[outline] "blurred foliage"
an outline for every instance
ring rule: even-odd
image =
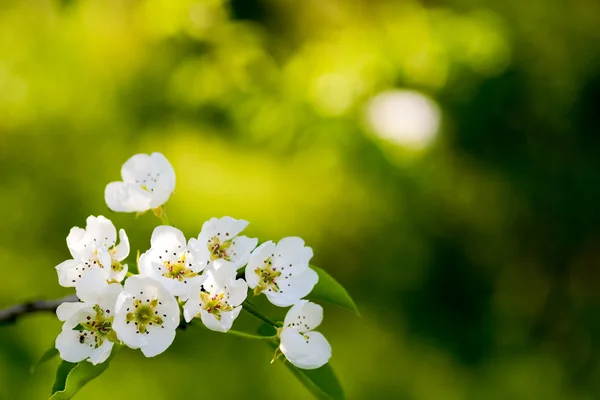
[[[134,153],[161,151],[173,162],[178,178],[176,193],[168,204],[169,215],[188,237],[197,235],[204,219],[227,215],[252,221],[247,234],[265,240],[300,235],[315,249],[314,261],[346,286],[358,304],[364,319],[327,305],[322,330],[333,345],[332,363],[350,399],[596,399],[600,390],[600,212],[600,3],[587,0],[520,1],[446,0],[423,1],[310,0],[2,0],[0,7],[0,206],[3,212],[0,240],[0,264],[4,270],[0,294],[0,307],[36,298],[53,298],[72,292],[58,286],[54,266],[69,256],[64,240],[71,226],[84,225],[86,216],[103,214],[128,231],[133,249],[147,250],[155,218],[110,213],[103,203],[104,184],[119,178],[120,165]],[[84,388],[80,396],[90,399],[123,398],[312,398],[281,363],[269,364],[271,353],[267,346],[190,327],[181,333],[168,352],[151,360],[134,351],[122,351],[104,375]],[[32,376],[28,369],[52,343],[61,325],[53,315],[34,315],[0,328],[0,399],[42,399],[48,396],[57,362],[46,363]],[[424,149],[411,149],[380,138],[365,119],[365,105],[376,94],[394,88],[417,90],[435,101],[442,111],[442,125],[434,144]],[[255,323],[245,315],[238,324],[250,327]],[[281,317],[284,310],[270,308],[271,315]]]

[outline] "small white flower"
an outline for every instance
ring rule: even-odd
[[[146,357],[153,357],[165,351],[171,344],[175,337],[175,331],[179,323],[180,316],[178,303],[173,295],[159,282],[147,276],[136,275],[127,279],[124,286],[124,290],[116,300],[116,312],[113,327],[119,339],[128,346],[135,349],[140,348]]]
[[[312,248],[304,246],[304,241],[297,237],[288,237],[283,239],[276,245],[271,241],[265,242],[253,251],[245,271],[246,280],[250,288],[254,289],[254,295],[264,293],[272,304],[282,307],[290,306],[309,294],[318,281],[318,274],[309,267],[309,262],[313,255]]]
[[[204,269],[204,265],[200,264],[193,250],[188,250],[185,237],[181,231],[173,227],[167,226],[159,226],[154,229],[151,239],[151,249],[140,256],[139,261],[139,265],[140,273],[151,277],[159,281],[175,296],[179,296],[183,300],[187,299],[188,285],[192,285],[195,281],[199,281],[203,278],[198,274]]]
[[[312,331],[322,323],[323,315],[323,311],[322,307],[314,303],[303,300],[293,306],[288,312],[285,318],[283,327],[279,334],[281,342],[279,347],[281,351],[290,362],[298,368],[307,369],[316,369],[326,364],[331,357],[331,347],[327,340],[321,333]]]
[[[121,170],[122,181],[109,183],[105,190],[105,201],[111,210],[117,212],[142,212],[160,207],[167,202],[175,188],[175,173],[169,161],[160,153],[155,152],[150,155],[144,154],[136,154],[126,161]]]
[[[112,328],[113,318],[116,300],[123,287],[117,283],[108,284],[104,278],[103,272],[98,269],[94,269],[84,276],[77,284],[76,288],[78,296],[82,302],[68,303],[63,303],[58,307],[56,312],[59,319],[64,322],[61,332],[56,339],[55,345],[63,360],[74,363],[86,360],[95,365],[103,362],[110,356],[114,343],[118,341],[115,333]]]
[[[204,265],[208,265],[212,262],[219,259],[231,262],[236,270],[246,264],[251,252],[256,246],[259,241],[255,238],[249,238],[245,236],[237,236],[250,224],[244,220],[238,220],[227,216],[222,218],[212,218],[204,223],[197,240],[193,238],[190,239],[189,246],[195,250],[199,259]]]
[[[222,260],[216,260],[211,267],[204,274],[206,278],[202,285],[203,289],[198,284],[191,290],[189,298],[184,308],[184,315],[186,322],[190,322],[194,318],[199,316],[206,327],[212,330],[222,332],[226,332],[231,328],[234,321],[239,314],[242,308],[241,304],[246,299],[247,293],[247,283],[242,279],[236,279],[236,270],[232,263]]]
[[[104,279],[119,282],[123,280],[128,270],[128,266],[120,263],[129,255],[130,248],[127,235],[123,229],[119,230],[120,243],[116,246],[116,229],[110,220],[102,216],[89,216],[86,221],[86,229],[76,227],[72,228],[67,238],[67,244],[73,258],[60,264],[56,268],[60,285],[66,287],[74,287],[79,280],[89,271],[93,269],[101,269],[104,273]]]

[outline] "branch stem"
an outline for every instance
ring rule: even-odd
[[[275,322],[265,315],[253,304],[248,300],[245,300],[242,304],[242,310],[243,310],[249,313],[258,319],[276,328],[280,326],[281,325]]]
[[[16,305],[0,311],[0,325],[11,323],[16,321],[18,317],[27,314],[44,311],[55,312],[58,306],[64,302],[75,302],[79,301],[76,295],[71,295],[60,299],[54,300],[43,300],[33,301],[22,304]]]

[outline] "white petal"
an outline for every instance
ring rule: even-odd
[[[112,266],[112,259],[110,254],[108,250],[103,248],[97,250],[97,256],[98,260],[103,268],[107,271],[110,271]],[[108,276],[109,272],[107,272]]]
[[[231,281],[227,286],[227,290],[229,295],[228,302],[230,304],[233,306],[237,306],[241,304],[245,300],[247,296],[248,287],[246,282],[242,279],[237,279],[239,280]]]
[[[222,240],[232,239],[240,233],[249,223],[244,220],[237,220],[231,217],[224,217],[220,219],[212,218],[204,223],[201,231],[198,237],[199,245],[206,247],[210,239],[216,236]]]
[[[150,199],[149,208],[156,208],[165,203],[169,198],[175,187],[175,174],[171,165],[165,157],[160,153],[152,153],[151,155],[143,154],[138,154],[133,156],[125,162],[121,170],[121,174],[124,182],[132,185],[143,186],[147,188],[150,195]]]
[[[115,311],[116,300],[123,290],[122,285],[117,283],[113,283],[106,286],[99,294],[97,303],[103,310],[108,311],[108,314],[114,314],[116,310]]]
[[[65,321],[73,316],[73,315],[87,307],[87,305],[81,302],[64,302],[58,306],[56,312],[57,316],[60,321]]]
[[[117,272],[111,269],[111,274],[110,272],[109,280],[119,282],[123,281],[123,280],[126,276],[128,272],[128,267],[127,263],[122,265],[122,270]]]
[[[316,369],[326,364],[331,357],[331,346],[322,334],[318,332],[308,332],[303,335],[294,329],[284,328],[280,334],[281,341],[280,348],[282,352],[290,362],[298,368],[307,369]]]
[[[215,331],[222,332],[226,332],[232,327],[233,323],[239,314],[242,307],[235,307],[232,311],[228,312],[222,312],[220,315],[220,321],[212,314],[203,309],[200,311],[201,315],[201,319],[205,326],[209,329]]]
[[[323,310],[321,306],[312,302],[305,300],[300,301],[291,308],[286,315],[284,322],[284,328],[293,328],[301,332],[307,332],[312,330],[319,326],[323,319]]]
[[[268,290],[264,292],[273,304],[282,307],[287,307],[294,304],[299,300],[308,295],[312,290],[318,281],[318,275],[312,268],[307,268],[301,275],[292,275],[285,279],[285,274],[275,279],[280,291],[278,292]]]
[[[200,305],[200,299],[201,287],[198,285],[194,285],[189,288],[188,295],[188,300],[184,306],[183,313],[185,321],[189,323],[192,319],[196,317],[200,311],[202,307]]]
[[[79,275],[81,275],[83,270],[83,264],[78,261],[72,260],[67,260],[55,267],[57,271],[58,276],[59,284],[64,287],[74,287],[79,279]]]
[[[130,246],[127,234],[123,229],[120,229],[119,232],[120,243],[116,246],[114,256],[117,261],[121,261],[128,257],[130,252]]]
[[[200,269],[204,269],[206,265],[210,262],[211,258],[210,252],[207,246],[207,241],[202,241],[195,238],[191,238],[188,243],[188,251],[189,251],[194,263],[198,265]]]
[[[67,238],[67,245],[73,258],[77,258],[78,254],[83,248],[83,242],[86,231],[84,229],[77,227],[72,227]]]
[[[147,343],[145,335],[136,334],[137,330],[133,323],[127,324],[126,322],[127,308],[132,308],[133,304],[132,295],[126,292],[122,292],[117,298],[115,306],[115,316],[112,327],[116,333],[119,340],[125,343],[129,347],[135,349],[139,348]]]
[[[62,360],[74,363],[82,361],[88,358],[94,349],[87,344],[79,342],[79,338],[80,332],[70,329],[63,329],[57,337],[55,342],[55,346],[59,352]]]
[[[245,276],[249,287],[253,289],[259,283],[260,279],[260,275],[255,272],[257,268],[262,270],[265,265],[265,261],[276,251],[276,245],[272,241],[268,241],[263,243],[259,246],[252,252],[247,265],[245,269]]]
[[[121,182],[111,182],[106,186],[105,193],[105,200],[110,210],[117,212],[143,212],[148,210],[151,208],[150,204],[152,200],[152,196],[150,192],[144,190],[139,186],[133,184]]]
[[[106,272],[99,268],[92,268],[91,270],[87,271],[77,283],[76,286],[76,292],[79,299],[85,302],[93,304],[97,304],[101,292],[108,286]]]
[[[312,248],[304,246],[304,242],[301,238],[295,237],[287,237],[280,240],[274,253],[276,255],[273,261],[274,266],[286,273],[290,273],[293,275],[304,272],[305,269],[309,267],[309,262],[313,255]]]
[[[111,353],[114,343],[108,340],[104,340],[103,344],[96,349],[93,350],[88,360],[90,362],[94,365],[101,363],[107,360]]]
[[[172,329],[164,329],[156,327],[150,327],[149,334],[145,335],[147,340],[147,344],[141,347],[142,353],[147,357],[153,357],[163,352],[171,345],[175,338],[176,333],[174,328]]]
[[[116,229],[112,222],[103,216],[93,217],[95,216],[89,216],[86,220],[86,240],[93,242],[96,246],[109,248],[113,246],[116,241]]]
[[[232,244],[228,252],[229,257],[231,261],[234,265],[236,270],[245,265],[248,261],[251,253],[258,243],[258,239],[254,238],[249,238],[245,236],[240,236],[232,239]]]
[[[152,234],[151,241],[151,247],[155,248],[174,249],[180,247],[185,248],[186,244],[186,240],[183,234],[180,230],[173,227],[169,226],[162,225],[155,228]]]

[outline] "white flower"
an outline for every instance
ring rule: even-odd
[[[271,241],[265,242],[253,251],[245,271],[246,280],[250,288],[254,289],[255,296],[263,292],[273,304],[282,307],[290,306],[309,294],[318,281],[318,274],[309,267],[309,262],[313,255],[312,248],[304,246],[304,241],[297,237],[288,237],[283,239],[276,245]]]
[[[86,360],[94,364],[102,363],[108,358],[117,339],[116,335],[112,328],[116,300],[123,287],[117,283],[108,284],[104,278],[103,272],[99,269],[94,269],[84,276],[77,284],[76,288],[78,296],[82,302],[68,303],[63,303],[58,307],[56,312],[59,319],[64,322],[61,332],[56,339],[55,345],[63,360],[74,363]]]
[[[236,270],[246,264],[251,252],[256,246],[259,241],[255,238],[249,238],[245,236],[238,236],[238,234],[246,228],[249,223],[244,220],[238,220],[227,216],[222,218],[212,218],[204,223],[197,240],[193,238],[190,239],[189,246],[195,250],[199,260],[205,265],[220,259],[231,262]]]
[[[323,311],[322,307],[314,303],[303,300],[293,306],[288,312],[285,318],[283,327],[279,334],[280,338],[280,350],[290,362],[298,368],[307,369],[316,369],[326,364],[331,357],[331,347],[327,340],[321,333],[313,331],[322,322],[323,316]]]
[[[198,285],[191,290],[189,298],[184,308],[184,315],[186,322],[190,322],[194,318],[199,316],[206,327],[212,330],[222,332],[226,332],[231,328],[234,321],[239,314],[242,308],[241,304],[246,299],[247,293],[247,283],[242,279],[236,280],[236,270],[232,263],[222,260],[216,260],[211,267],[205,273],[206,278],[202,285],[203,289]]]
[[[125,162],[121,169],[121,174],[123,181],[109,183],[105,190],[105,201],[111,210],[117,212],[144,212],[148,210],[157,208],[167,202],[175,188],[175,173],[169,161],[160,153],[155,152],[150,155],[144,154],[138,154],[133,156]]]
[[[118,338],[131,348],[140,348],[146,357],[153,357],[165,351],[171,344],[175,337],[175,331],[179,323],[180,316],[178,303],[173,295],[159,282],[149,277],[136,275],[127,279],[124,286],[124,290],[116,300],[116,313],[113,328],[117,334]]]
[[[72,228],[67,238],[67,244],[73,258],[60,264],[56,268],[60,285],[66,287],[74,287],[84,274],[93,269],[99,269],[103,271],[105,280],[122,281],[128,270],[128,266],[120,263],[129,255],[130,248],[127,235],[123,229],[119,230],[120,243],[116,246],[116,229],[110,220],[102,216],[89,216],[86,221],[86,230],[76,227]]]
[[[198,262],[198,258],[194,256],[195,251],[189,251],[183,233],[178,229],[168,226],[159,226],[154,229],[151,239],[151,249],[140,256],[139,261],[139,265],[140,273],[151,277],[159,281],[175,296],[180,296],[182,300],[187,300],[188,286],[203,278],[198,274],[205,268]]]

